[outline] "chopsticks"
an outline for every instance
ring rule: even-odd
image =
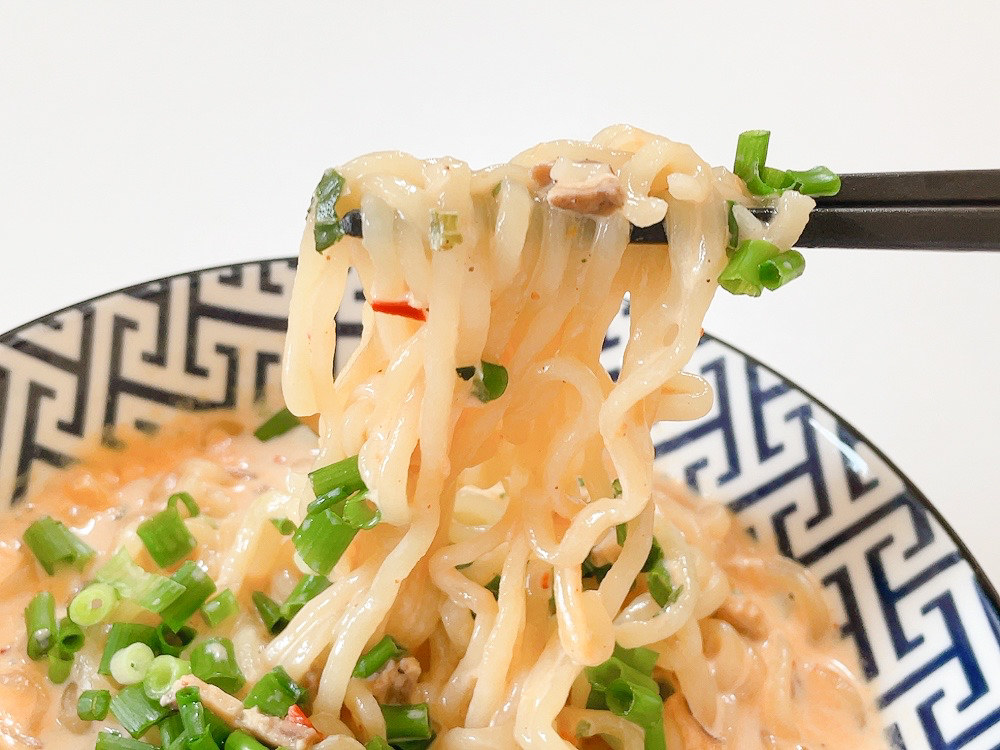
[[[981,170],[842,174],[842,186],[838,195],[817,198],[817,204],[796,246],[805,247],[932,250],[1000,250],[1000,170]],[[661,244],[668,241],[662,223],[643,228],[632,226],[631,242],[639,244]],[[362,224],[360,211],[347,212],[341,222],[346,235],[361,236]],[[767,221],[774,217],[774,209],[759,208],[750,210],[759,219]]]

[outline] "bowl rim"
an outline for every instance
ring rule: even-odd
[[[846,429],[862,441],[887,468],[901,480],[904,489],[941,527],[974,573],[976,583],[993,608],[995,614],[1000,618],[1000,594],[975,556],[937,507],[926,495],[893,460],[850,421],[798,383],[743,349],[709,332],[705,332],[705,336],[724,345],[750,362],[774,374],[790,387],[802,393],[808,400],[829,413]],[[72,310],[78,309],[116,295],[141,290],[156,284],[166,283],[175,278],[186,277],[241,267],[286,262],[293,270],[297,264],[298,256],[277,256],[266,258],[237,261],[192,269],[132,284],[81,300],[40,316],[0,333],[0,345],[10,346],[12,340],[25,330],[37,325],[50,325],[54,318]]]

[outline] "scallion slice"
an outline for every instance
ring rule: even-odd
[[[179,713],[173,713],[158,725],[160,736],[162,750],[167,750],[173,747],[174,743],[177,742],[179,748],[183,748],[183,743],[186,737],[182,738],[184,734],[183,722]]]
[[[793,249],[781,253],[761,263],[758,273],[762,285],[770,290],[774,290],[799,277],[804,272],[805,264],[805,258],[797,251]]]
[[[231,616],[237,613],[239,608],[237,600],[231,589],[226,589],[213,599],[205,603],[201,608],[201,614],[206,623],[211,627],[216,627]]]
[[[176,508],[169,508],[140,523],[137,529],[137,533],[153,560],[161,567],[169,567],[190,554],[198,544],[188,529]]]
[[[493,595],[494,599],[498,600],[499,594],[499,589],[501,580],[501,576],[497,574],[488,582],[483,586]]]
[[[200,515],[200,507],[193,497],[188,492],[182,491],[171,495],[168,499],[167,504],[167,508],[171,508],[176,509],[179,502],[184,505],[188,513],[191,518],[196,517]]]
[[[125,737],[114,732],[105,730],[99,733],[96,741],[95,750],[158,750],[155,746],[129,737]]]
[[[825,166],[818,166],[804,171],[787,170],[787,175],[794,180],[791,188],[805,195],[816,196],[833,196],[840,192],[841,184],[841,177]]]
[[[27,655],[33,660],[39,660],[45,657],[56,642],[58,628],[55,613],[55,605],[54,598],[51,593],[42,591],[33,597],[24,611],[27,637]]]
[[[190,662],[172,656],[160,654],[153,659],[148,668],[142,682],[145,694],[152,700],[160,700],[178,679],[186,675],[191,674],[192,670]],[[166,741],[164,745],[170,745]]]
[[[645,735],[644,746],[645,750],[666,750],[663,722],[663,704],[657,687],[652,688],[623,679],[617,679],[608,684],[605,696],[608,708],[612,713],[636,724],[642,728]]]
[[[151,728],[173,712],[170,708],[162,706],[159,701],[153,701],[146,695],[141,684],[135,684],[124,688],[112,698],[110,705],[110,711],[122,726],[134,738],[139,739]]]
[[[329,581],[325,576],[303,576],[281,606],[281,614],[287,621],[291,621],[303,606],[331,585]]]
[[[93,583],[84,588],[72,599],[68,608],[69,619],[83,627],[88,627],[102,622],[110,615],[118,601],[117,591],[111,585],[103,583]]]
[[[431,249],[435,251],[448,250],[463,242],[463,237],[459,229],[459,215],[457,211],[430,210],[430,221],[429,240]]]
[[[739,134],[733,172],[744,181],[750,193],[760,196],[769,197],[788,189],[796,190],[804,195],[827,196],[838,194],[841,186],[840,177],[827,168],[820,166],[804,171],[782,170],[766,167],[766,162],[770,132],[765,130],[752,130]]]
[[[386,723],[387,738],[390,743],[424,740],[429,739],[432,735],[429,716],[429,706],[425,703],[406,705],[381,705],[380,708]]]
[[[647,586],[651,595],[660,607],[664,607],[675,602],[681,594],[682,587],[674,587],[670,574],[663,561],[661,560],[655,564],[647,575]]]
[[[288,432],[295,427],[301,424],[300,420],[286,408],[283,408],[269,418],[254,431],[254,434],[257,439],[264,442],[284,434]]]
[[[760,268],[763,263],[779,255],[781,251],[778,247],[764,240],[747,240],[742,242],[719,277],[719,285],[734,295],[760,296],[763,285],[760,274]]]
[[[226,740],[224,750],[268,750],[268,748],[249,735],[241,731],[234,731]]]
[[[270,519],[271,523],[278,531],[281,535],[286,536],[293,534],[296,528],[295,524],[290,519],[282,517],[283,518],[274,518]]]
[[[86,690],[81,693],[78,699],[77,706],[77,716],[83,721],[103,721],[107,716],[109,711],[111,696],[109,690],[95,690]]]
[[[308,473],[316,497],[320,498],[334,491],[338,491],[340,497],[345,498],[357,491],[367,489],[361,477],[358,462],[358,456],[354,455]]]
[[[357,493],[346,501],[340,515],[343,520],[355,529],[362,530],[369,530],[378,524],[381,519],[381,511],[367,499],[366,493]]]
[[[340,240],[345,235],[336,211],[336,204],[344,187],[345,181],[342,175],[333,169],[327,169],[315,189],[313,197],[314,221],[314,239],[316,251],[322,252]]]
[[[252,595],[252,600],[264,625],[265,629],[272,635],[280,632],[288,625],[288,620],[283,616],[281,606],[262,591],[255,591]]]
[[[405,653],[405,649],[401,646],[390,636],[386,635],[368,651],[360,657],[353,672],[353,676],[359,678],[368,678],[380,671],[390,660],[398,657]]]
[[[143,643],[134,643],[113,654],[109,665],[112,678],[121,685],[135,685],[143,682],[147,672],[155,657],[154,653],[151,647]]]
[[[265,674],[251,690],[244,701],[244,708],[250,708],[257,707],[261,712],[272,716],[285,717],[293,704],[301,705],[307,701],[308,696],[305,690],[294,681],[282,667],[277,667]]]
[[[329,508],[316,512],[309,513],[292,537],[292,541],[303,562],[316,573],[325,576],[329,574],[353,540],[358,530],[344,521]]]
[[[58,648],[52,648],[48,654],[48,666],[47,675],[49,680],[54,684],[61,684],[67,680],[71,671],[75,655]]]
[[[374,736],[364,745],[365,750],[391,750],[390,746],[386,740],[380,736]]]
[[[173,580],[144,570],[133,561],[125,548],[120,548],[95,574],[97,581],[113,586],[121,598],[129,600],[154,613],[161,613],[184,593],[184,587]]]
[[[49,575],[54,575],[57,565],[69,565],[81,570],[94,555],[94,550],[82,541],[61,522],[46,516],[32,523],[24,532],[23,539],[38,561]]]
[[[56,641],[56,647],[69,654],[75,654],[83,648],[85,641],[85,637],[82,629],[77,624],[67,617],[62,619],[59,623]]]
[[[160,623],[155,629],[152,645],[155,653],[177,657],[191,644],[198,634],[191,626],[184,626],[175,631],[167,623]]]
[[[481,401],[485,403],[492,401],[502,396],[508,385],[508,371],[501,365],[484,361],[481,364],[481,375],[477,373],[473,380],[473,394]]]
[[[156,630],[152,627],[144,624],[120,622],[112,625],[104,650],[101,662],[98,669],[98,673],[104,675],[111,675],[110,667],[111,661],[115,654],[134,643],[143,643],[155,651],[156,647]]]
[[[214,685],[230,694],[235,694],[242,688],[246,681],[236,661],[235,653],[232,641],[227,638],[212,638],[198,644],[192,651],[190,657],[191,670],[194,675],[208,684]]]
[[[168,606],[160,612],[163,621],[175,632],[181,629],[187,621],[208,599],[216,590],[215,584],[204,569],[192,560],[184,563],[179,570],[170,577],[173,582],[183,587],[183,593]]]

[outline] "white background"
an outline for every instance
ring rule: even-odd
[[[608,123],[626,121],[693,144],[710,162],[730,164],[738,132],[759,127],[773,130],[770,163],[792,169],[825,163],[839,171],[1000,167],[1000,5],[994,2],[680,3],[648,2],[230,2],[0,2],[0,330],[115,287],[202,266],[295,253],[309,194],[323,168],[370,150],[400,148],[424,156],[452,154],[479,166],[501,160],[539,140],[589,136]],[[788,288],[756,300],[720,295],[705,327],[770,363],[836,409],[882,447],[942,510],[996,581],[1000,579],[1000,493],[998,487],[1000,404],[1000,255],[809,250],[807,275]]]

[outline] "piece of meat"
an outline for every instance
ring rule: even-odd
[[[608,215],[624,205],[625,194],[618,177],[611,169],[609,165],[595,162],[574,162],[561,158],[550,167],[549,174],[553,182],[546,194],[546,200],[554,207],[590,215]]]
[[[551,176],[551,170],[554,162],[548,162],[546,163],[538,164],[533,167],[531,171],[531,177],[539,186],[543,187],[548,185],[552,181]]]
[[[410,655],[398,660],[391,660],[378,672],[369,679],[371,692],[380,704],[407,704],[412,702],[412,696],[421,672],[418,660]]]
[[[738,632],[747,637],[756,640],[762,640],[768,636],[767,620],[763,610],[755,603],[741,594],[733,593],[728,597],[714,614],[714,616],[731,624]]]
[[[187,675],[178,679],[161,699],[161,705],[176,707],[176,693],[183,688],[193,686],[198,687],[202,704],[233,727],[248,732],[261,741],[272,746],[287,747],[293,750],[306,750],[320,741],[322,737],[315,729],[281,718],[263,714],[256,708],[245,709],[241,701],[218,688],[206,683],[192,675]]]

